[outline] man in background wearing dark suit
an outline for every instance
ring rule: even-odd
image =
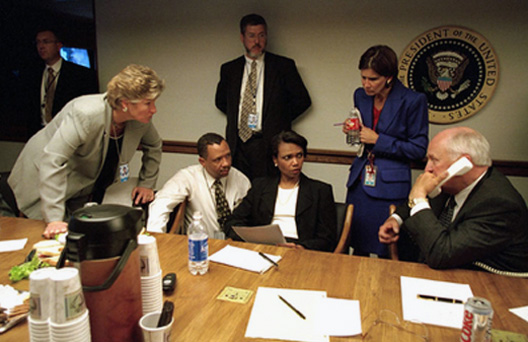
[[[48,123],[63,107],[67,103],[74,98],[87,94],[98,93],[98,88],[97,79],[95,73],[89,69],[64,60],[60,57],[60,51],[63,45],[61,38],[53,30],[45,28],[41,30],[37,33],[35,42],[39,56],[44,61],[44,65],[40,65],[35,69],[28,73],[25,83],[26,88],[25,92],[28,96],[27,107],[26,112],[28,116],[28,132],[29,138]],[[54,73],[49,72],[50,67]]]
[[[381,243],[394,243],[399,239],[410,236],[412,243],[404,252],[414,246],[423,261],[433,268],[480,268],[493,272],[528,272],[528,214],[525,202],[506,177],[492,166],[489,143],[480,133],[467,127],[456,127],[439,132],[430,142],[427,155],[428,161],[424,173],[418,177],[410,192],[408,205],[398,207],[395,214],[388,218],[379,230],[379,238]],[[463,175],[452,177],[442,185],[442,194],[432,199],[426,196],[447,177],[447,168],[462,157],[466,157],[472,164],[472,169]]]
[[[267,37],[267,24],[261,16],[254,14],[249,14],[242,18],[240,23],[241,39],[246,51],[245,55],[222,65],[220,79],[216,92],[215,106],[227,115],[226,139],[233,154],[233,166],[241,171],[251,179],[275,173],[273,168],[269,144],[273,136],[284,130],[290,130],[292,121],[304,112],[311,104],[311,99],[292,59],[276,55],[266,51]]]

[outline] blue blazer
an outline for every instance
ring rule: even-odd
[[[351,166],[347,187],[350,188],[363,174],[368,161],[367,157],[369,149],[375,156],[374,163],[377,168],[376,186],[372,187],[361,184],[368,195],[375,198],[388,199],[399,199],[407,197],[411,187],[411,178],[410,161],[425,158],[428,142],[428,110],[426,96],[408,89],[399,81],[395,79],[393,88],[389,94],[383,108],[375,131],[380,135],[375,145],[366,145],[364,155],[355,159]],[[361,113],[364,126],[372,128],[373,124],[373,97],[366,94],[363,88],[358,88],[354,94],[354,103]]]

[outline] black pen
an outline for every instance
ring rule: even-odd
[[[279,299],[282,301],[298,315],[304,320],[307,318],[297,309],[285,299],[280,295],[278,295]]]
[[[419,294],[418,293],[417,298],[427,300],[437,301],[441,302],[457,304],[463,304],[463,301],[456,299],[451,298],[441,297],[430,295],[425,295]]]
[[[258,253],[261,257],[265,259],[271,263],[276,267],[278,268],[279,266],[278,264],[266,255],[263,253],[262,252],[258,252]]]

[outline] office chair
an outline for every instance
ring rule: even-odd
[[[188,200],[186,199],[175,207],[170,215],[169,220],[167,224],[167,228],[166,232],[168,233],[172,231],[173,234],[180,234],[185,235],[186,233],[184,225],[184,221],[186,208]]]
[[[333,253],[339,254],[342,253],[348,254],[347,249],[349,245],[350,239],[350,232],[354,208],[352,204],[340,203],[336,202],[337,228],[337,235],[339,238],[338,244]]]

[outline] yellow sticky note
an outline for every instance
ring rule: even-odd
[[[216,299],[223,300],[238,303],[242,303],[244,304],[248,302],[251,297],[254,291],[242,289],[226,286],[222,291]]]

